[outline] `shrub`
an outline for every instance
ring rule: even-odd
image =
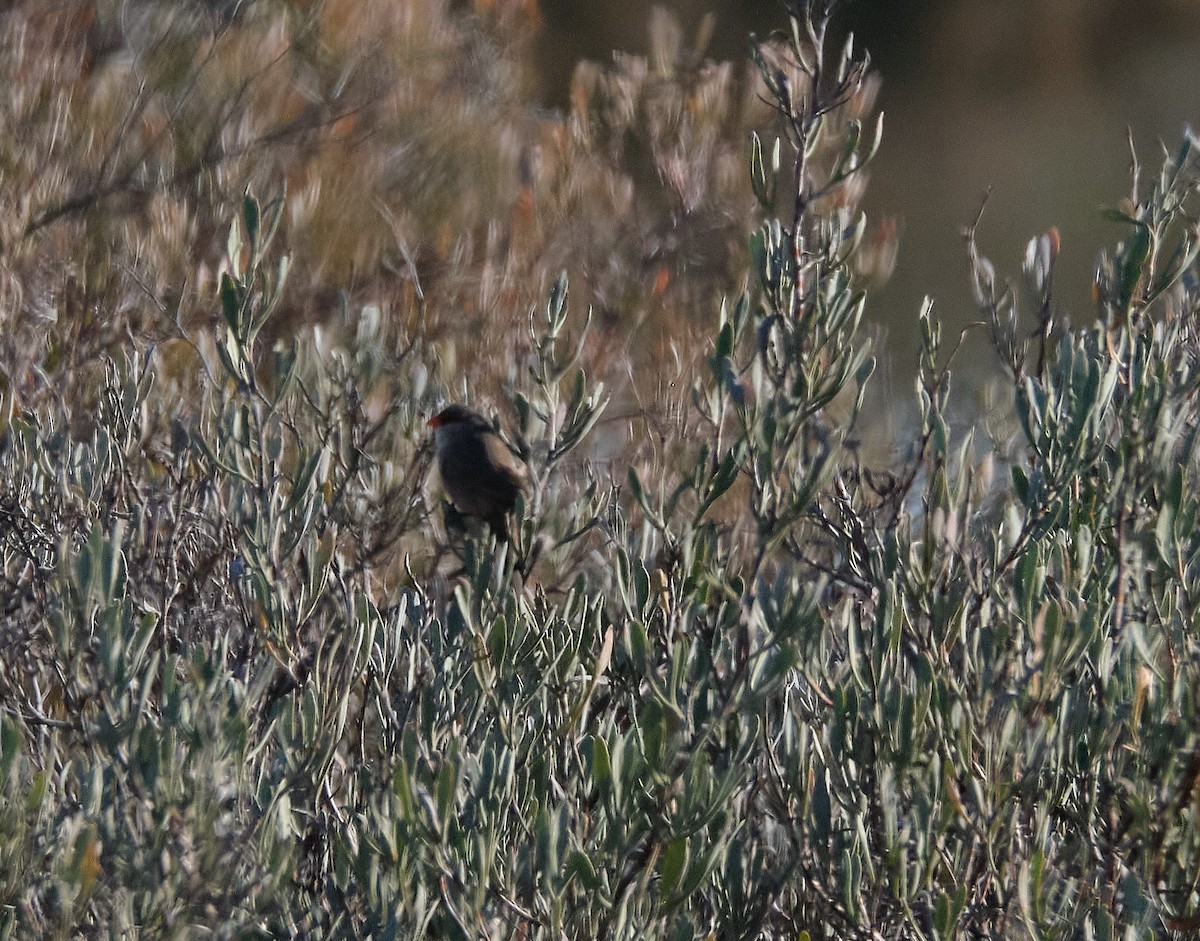
[[[352,330],[269,332],[288,305],[287,202],[244,197],[226,242],[217,327],[177,325],[195,375],[140,342],[88,366],[103,379],[88,394],[17,403],[12,370],[0,481],[3,660],[0,664],[0,931],[7,936],[644,938],[1152,936],[1193,930],[1197,923],[1195,558],[1197,394],[1196,141],[1189,133],[1151,188],[1113,213],[1129,234],[1097,267],[1097,323],[1077,329],[1059,319],[1052,290],[1057,234],[1031,241],[1021,289],[1001,280],[970,237],[971,270],[1016,417],[1016,443],[955,432],[946,420],[953,365],[929,303],[922,311],[915,440],[893,465],[869,466],[856,443],[873,359],[862,333],[863,173],[879,143],[866,60],[825,40],[833,4],[792,2],[787,35],[754,45],[754,60],[779,133],[750,139],[750,190],[766,216],[749,240],[750,289],[722,306],[702,365],[636,420],[638,443],[603,422],[609,394],[590,371],[598,340],[569,306],[565,276],[550,285],[498,386],[512,442],[532,472],[511,548],[451,526],[427,494],[423,415],[460,391],[444,336],[364,303]],[[604,479],[601,456],[628,471]]]

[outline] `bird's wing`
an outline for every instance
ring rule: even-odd
[[[512,452],[499,436],[494,434],[484,436],[483,443],[487,454],[489,466],[493,468],[497,474],[505,479],[519,490],[524,488],[527,477],[527,468]]]
[[[481,436],[464,437],[455,441],[450,451],[440,463],[443,484],[453,500],[463,511],[480,515],[492,515],[497,509],[506,513],[512,506],[525,481],[525,469],[498,436],[489,433]]]

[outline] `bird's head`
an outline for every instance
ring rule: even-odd
[[[427,421],[427,426],[436,430],[441,427],[464,423],[475,424],[482,420],[479,415],[461,404],[452,404],[447,406]]]

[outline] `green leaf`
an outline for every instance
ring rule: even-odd
[[[1137,299],[1135,296],[1138,285],[1142,283],[1144,274],[1143,268],[1150,253],[1152,244],[1152,233],[1148,225],[1138,220],[1131,220],[1135,226],[1135,232],[1126,243],[1119,288],[1118,306],[1121,311],[1128,313]]]
[[[832,819],[830,797],[825,774],[819,773],[815,777],[814,787],[811,796],[811,807],[814,835],[819,845],[818,850],[820,860],[825,858],[825,853],[832,830]]]
[[[612,782],[612,768],[608,746],[604,739],[593,735],[591,739],[592,750],[591,773],[592,780],[597,789],[603,791],[607,790]]]
[[[775,139],[769,168],[765,160],[762,141],[757,132],[752,132],[751,139],[750,172],[752,190],[759,203],[765,210],[770,211],[774,208],[780,162],[781,142],[779,138]]]
[[[733,352],[735,335],[733,322],[726,322],[719,332],[714,356],[712,360],[714,374],[719,378],[723,378],[726,368],[725,361],[731,357]]]
[[[699,523],[705,514],[717,500],[727,492],[736,480],[745,452],[743,443],[739,442],[737,446],[731,449],[722,460],[708,487],[704,497],[693,519],[694,523]]]
[[[749,238],[749,252],[753,271],[758,277],[764,286],[769,286],[767,276],[769,251],[767,230],[760,228],[751,234]]]
[[[947,941],[953,938],[954,921],[952,913],[951,901],[947,894],[939,892],[935,903],[934,920],[934,927],[938,937]]]
[[[233,279],[228,272],[222,272],[219,291],[224,318],[234,336],[241,337],[241,316],[242,294],[240,287]]]
[[[645,490],[635,469],[631,465],[627,472],[627,481],[632,492],[647,519],[653,527],[661,532],[667,529],[665,521],[661,519],[657,511],[650,506]]]
[[[599,889],[601,884],[597,876],[596,870],[590,858],[584,853],[578,850],[574,850],[569,853],[564,869],[564,873],[567,879],[573,877],[577,878],[590,893]]]
[[[455,817],[460,768],[459,762],[452,757],[446,757],[438,772],[436,784],[436,796],[439,825],[444,826]]]
[[[639,720],[642,735],[643,753],[646,764],[653,768],[657,768],[662,760],[666,736],[664,709],[656,699],[650,699],[644,703]]]
[[[862,869],[861,864],[856,856],[848,850],[843,850],[841,860],[842,888],[842,900],[851,919],[858,919],[860,910],[859,903]]]
[[[556,876],[559,870],[554,816],[548,808],[543,806],[538,813],[535,826],[535,840],[537,855],[537,865],[543,879]]]
[[[243,221],[246,229],[247,237],[252,253],[257,255],[260,249],[260,221],[261,215],[259,203],[253,196],[247,195],[243,201]]]
[[[629,655],[637,671],[642,674],[647,673],[649,642],[645,627],[640,620],[629,621],[627,632],[629,643]]]
[[[637,610],[645,616],[650,596],[650,576],[641,558],[634,560],[632,573],[633,577]]]
[[[0,777],[7,781],[18,756],[24,747],[24,738],[19,725],[5,717],[0,716]]]
[[[567,312],[568,284],[568,275],[564,269],[555,282],[548,297],[545,309],[546,313],[546,322],[550,336],[555,338],[565,324]]]
[[[725,854],[728,848],[724,841],[716,841],[708,850],[701,861],[693,863],[687,870],[687,874],[679,893],[680,898],[686,899],[692,896],[704,880],[709,877],[719,861]]]
[[[1016,495],[1023,505],[1029,507],[1029,495],[1030,491],[1028,478],[1023,469],[1017,465],[1014,464],[1011,469],[1011,475]]]
[[[27,814],[33,814],[40,810],[47,793],[48,783],[48,773],[45,769],[34,774],[24,798],[24,807]]]
[[[679,886],[686,867],[688,856],[688,840],[685,836],[668,843],[662,857],[660,868],[660,888],[663,896],[671,896]]]

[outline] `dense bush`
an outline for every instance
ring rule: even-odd
[[[766,215],[748,240],[749,289],[720,306],[702,358],[618,392],[623,404],[657,390],[632,419],[609,423],[597,366],[640,362],[568,303],[566,277],[542,281],[543,298],[477,373],[464,366],[403,232],[406,299],[345,298],[338,321],[303,327],[290,281],[317,277],[283,247],[307,238],[287,199],[240,199],[204,316],[177,312],[159,347],[129,309],[127,245],[87,267],[104,238],[80,240],[57,273],[42,241],[55,223],[43,212],[5,238],[8,318],[0,495],[0,777],[0,933],[7,937],[750,938],[1156,937],[1200,927],[1197,717],[1197,456],[1200,302],[1194,205],[1200,159],[1193,136],[1113,214],[1128,236],[1098,264],[1093,326],[1071,327],[1053,300],[1056,232],[1032,240],[1019,286],[1003,281],[969,238],[976,297],[1006,371],[992,437],[948,425],[952,359],[928,304],[922,312],[916,426],[893,464],[871,464],[858,438],[873,358],[861,331],[864,274],[880,264],[856,205],[879,137],[865,59],[827,48],[828,5],[793,2],[788,33],[753,47],[761,94],[774,110],[774,132],[750,139],[748,189]],[[424,418],[445,399],[475,397],[489,387],[532,477],[512,546],[501,546],[432,500]],[[700,146],[674,92],[697,68],[647,84],[644,63],[584,75],[593,178],[617,180],[642,121],[660,172],[696,219],[717,137]],[[311,5],[264,2],[218,16],[220,5],[174,4],[225,42]],[[646,221],[589,204],[619,281],[646,256]],[[202,172],[221,200],[171,190],[193,214],[231,206],[228,186]],[[698,298],[716,282],[678,261],[679,298]],[[84,307],[58,306],[60,278],[88,287]],[[328,27],[350,14],[333,2],[311,6]],[[55,160],[98,159],[55,137]],[[180,251],[171,270],[216,264]],[[486,275],[465,255],[463,278]],[[672,230],[685,257],[690,228]],[[308,50],[332,69],[328,47]],[[151,298],[174,282],[145,283]]]

